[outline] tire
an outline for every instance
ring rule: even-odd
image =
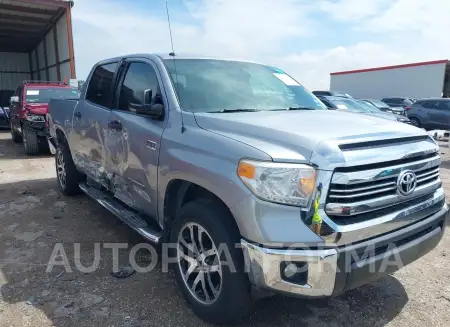
[[[417,118],[413,117],[414,118],[409,118],[411,123],[411,125],[415,126],[420,128],[421,126],[420,122]]]
[[[12,123],[10,123],[11,134],[12,140],[13,142],[18,143],[22,142],[22,137],[17,131],[13,129]]]
[[[204,261],[216,259],[220,256],[220,262],[225,262],[227,258],[231,258],[232,266],[236,267],[236,271],[232,272],[229,265],[215,265],[213,261],[211,266],[220,267],[218,271],[210,272],[210,279],[205,273],[194,289],[204,293],[206,286],[208,295],[216,300],[208,302],[206,296],[194,295],[190,289],[201,273],[191,272],[192,279],[185,281],[186,264],[193,266],[187,261],[177,256],[176,249],[172,253],[178,260],[172,267],[178,284],[184,296],[195,314],[204,320],[216,324],[235,324],[248,314],[252,306],[251,287],[247,276],[244,271],[244,259],[242,251],[236,244],[240,244],[240,234],[228,210],[216,200],[200,199],[185,204],[179,211],[171,230],[170,240],[172,244],[179,244],[180,232],[185,231],[186,233],[180,235],[189,235],[189,226],[193,227],[194,233],[199,236],[198,230],[203,227],[202,236],[203,240],[210,238],[218,250],[215,254],[199,259]],[[215,284],[216,296],[214,296],[210,282]],[[222,250],[225,244],[228,252]],[[200,265],[199,261],[191,258],[195,262]],[[198,248],[209,248],[199,246]],[[220,276],[220,286],[218,282]],[[192,286],[188,286],[191,281]]]
[[[33,155],[37,155],[39,152],[39,148],[38,137],[35,131],[26,126],[23,126],[22,131],[23,129],[23,143],[24,149],[26,154],[30,156]]]
[[[60,142],[57,147],[55,157],[55,164],[58,183],[60,189],[62,193],[68,196],[76,195],[81,193],[79,186],[79,184],[82,179],[82,174],[77,170],[72,158],[69,148],[65,142]]]

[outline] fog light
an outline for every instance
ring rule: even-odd
[[[306,285],[308,277],[308,266],[307,262],[282,262],[280,266],[282,279],[288,282],[297,284],[302,285]]]
[[[284,276],[287,276],[285,277],[290,278],[294,276],[297,272],[297,270],[298,270],[296,265],[292,263],[288,263],[284,269]]]

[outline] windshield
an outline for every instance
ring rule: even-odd
[[[381,111],[376,107],[370,103],[367,102],[362,100],[357,100],[358,104],[359,104],[368,110],[373,113],[381,113]]]
[[[61,87],[57,88],[26,88],[26,103],[49,103],[50,99],[55,98],[79,98],[79,93],[78,89],[74,88],[66,88]]]
[[[331,99],[333,100],[328,99],[337,109],[348,110],[346,111],[365,113],[370,112],[369,110],[358,103],[356,101],[349,99],[341,98],[343,99]]]
[[[370,104],[371,103],[378,108],[388,108],[389,106],[385,103],[381,101],[377,100],[370,100]]]
[[[171,76],[182,108],[187,111],[194,112],[204,112],[231,111],[247,109],[260,110],[276,110],[294,108],[317,110],[323,110],[327,109],[316,97],[288,75],[276,68],[253,63],[208,59],[167,59],[163,60]]]

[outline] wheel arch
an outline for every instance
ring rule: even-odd
[[[214,201],[226,211],[232,219],[234,224],[239,232],[239,228],[230,208],[223,199],[222,199],[211,190],[204,186],[184,179],[172,179],[167,186],[164,195],[163,215],[164,219],[163,221],[164,227],[168,234],[170,233],[170,229],[177,216],[179,209],[186,203],[199,199],[210,199]]]

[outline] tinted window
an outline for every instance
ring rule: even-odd
[[[432,109],[436,109],[438,105],[437,101],[422,101],[421,105],[423,106],[421,107]]]
[[[145,104],[162,103],[157,76],[152,66],[146,63],[135,62],[130,64],[128,68],[122,85],[120,90],[119,103],[119,109],[129,111],[136,112],[136,109]]]
[[[117,63],[105,64],[107,65],[98,66],[95,70],[91,78],[87,89],[86,98],[88,100],[99,105],[107,107],[110,105],[111,91],[111,87],[113,80],[114,74],[117,67]]]
[[[448,110],[450,110],[450,101],[439,101],[439,109]]]
[[[313,91],[312,93],[319,96],[327,96],[331,95],[330,92],[322,91]]]
[[[283,110],[293,107],[300,107],[309,110],[326,110],[326,106],[290,76],[277,68],[253,63],[233,61],[205,59],[168,59],[164,61],[167,68],[172,77],[179,100],[183,109],[192,112],[219,112],[225,110],[247,109],[264,110]],[[173,65],[176,60],[176,67]]]
[[[334,109],[334,108],[330,102],[324,99],[320,98],[321,102],[325,104],[328,108],[330,108]]]

